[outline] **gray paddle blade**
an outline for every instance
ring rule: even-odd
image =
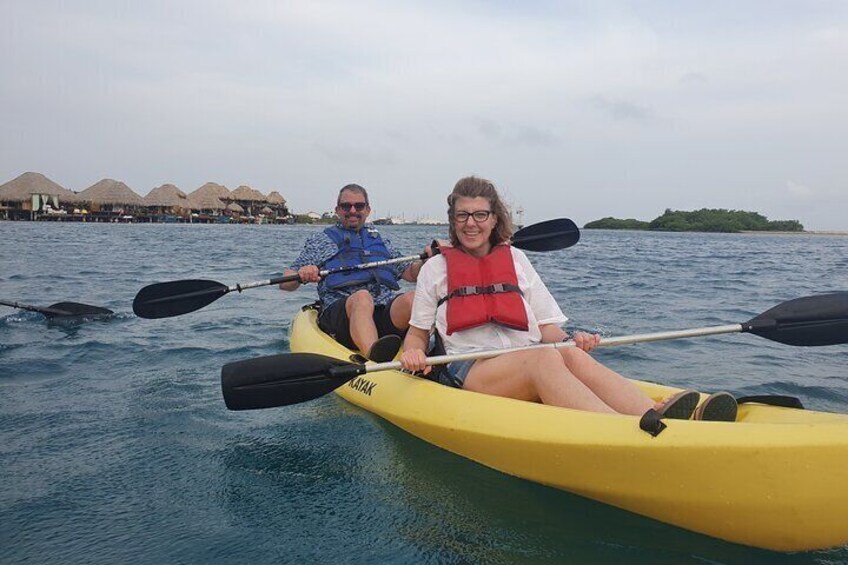
[[[843,291],[794,299],[780,304],[743,324],[743,330],[780,343],[798,346],[822,346],[848,343],[848,292]]]
[[[229,363],[223,366],[221,376],[222,391],[227,408],[231,410],[243,410],[267,408],[295,404],[323,396],[349,381],[357,375],[365,372],[364,366],[312,353],[289,353],[255,358]],[[340,375],[330,370],[336,367],[352,367],[353,371],[345,371]]]
[[[106,308],[79,303],[73,302],[61,302],[50,305],[42,312],[47,318],[66,317],[93,317],[109,315],[115,313]]]
[[[580,230],[573,221],[566,218],[561,218],[537,223],[517,231],[513,236],[511,243],[514,247],[527,251],[542,252],[563,249],[573,246],[580,240]]]
[[[133,303],[133,310],[136,315],[142,318],[153,319],[171,317],[195,311],[213,302],[229,292],[229,288],[219,282],[208,280],[193,279],[154,284],[144,287],[136,296]]]

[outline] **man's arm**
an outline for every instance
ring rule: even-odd
[[[297,274],[300,279],[279,284],[280,290],[294,291],[303,283],[318,282],[320,278],[320,266],[330,258],[334,252],[335,245],[323,232],[310,236],[305,242],[303,250],[289,269],[284,270],[283,275],[288,276]]]
[[[287,282],[279,283],[279,289],[287,291],[293,291],[298,289],[301,284],[301,280],[295,280]],[[299,273],[291,269],[287,269],[283,271],[283,276],[289,276],[294,275]]]
[[[405,269],[401,275],[402,279],[408,282],[417,282],[418,275],[424,263],[422,260],[415,260]],[[424,253],[428,258],[433,256],[433,251],[431,245],[428,244],[424,249]]]

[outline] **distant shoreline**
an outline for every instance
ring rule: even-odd
[[[825,235],[848,236],[848,231],[832,230],[806,230],[798,232],[790,231],[741,231],[736,233],[748,234],[765,235]]]
[[[586,228],[582,228],[584,232],[597,231],[618,231],[636,233],[676,233],[685,234],[699,233],[703,234],[754,235],[769,235],[802,236],[823,235],[832,236],[848,236],[848,230],[819,230],[785,231],[751,230],[744,230],[733,232],[723,232],[688,230],[683,231],[661,230],[632,229],[612,228]]]

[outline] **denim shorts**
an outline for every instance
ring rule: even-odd
[[[446,365],[439,375],[439,382],[444,385],[462,389],[465,381],[469,372],[476,360],[466,360],[462,361],[455,361]]]

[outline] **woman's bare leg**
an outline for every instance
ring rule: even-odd
[[[595,360],[587,353],[577,348],[565,348],[557,350],[569,371],[605,403],[621,414],[642,415],[649,409],[658,407],[656,403],[639,389],[635,384]]]
[[[567,369],[558,351],[552,349],[516,352],[476,362],[469,372],[464,385],[465,390],[529,401],[540,401],[544,404],[604,413],[615,413],[614,409],[609,406]]]

